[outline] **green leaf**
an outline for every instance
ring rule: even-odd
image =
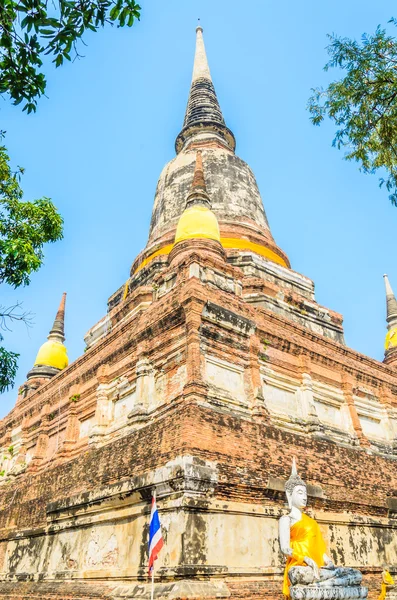
[[[6,391],[14,386],[15,378],[17,370],[17,359],[19,358],[19,354],[5,350],[5,347],[0,347],[0,393]]]
[[[346,38],[340,38],[334,35],[329,36],[330,43],[327,49],[330,58],[324,70],[337,69],[339,78],[329,84],[325,90],[320,88],[314,89],[308,103],[311,121],[315,125],[321,124],[327,115],[336,125],[336,132],[332,145],[339,149],[345,149],[345,160],[355,160],[364,173],[374,174],[378,169],[385,170],[389,177],[379,180],[389,193],[389,200],[397,206],[397,42],[395,38],[387,35],[385,30],[378,27],[373,35],[364,34],[360,42]]]
[[[111,10],[109,14],[111,21],[115,21],[118,17],[120,12],[120,7],[117,5],[115,5]]]

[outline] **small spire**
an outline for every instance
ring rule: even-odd
[[[199,150],[196,154],[196,161],[194,175],[192,185],[192,189],[196,188],[200,188],[206,190],[203,168],[202,152]]]
[[[64,330],[65,310],[66,296],[66,292],[64,292],[54,321],[53,326],[47,339],[56,339],[57,341],[64,342],[65,340]]]
[[[384,278],[386,293],[386,310],[387,332],[385,340],[385,357],[384,361],[388,364],[397,364],[397,301],[387,276],[385,273]]]
[[[209,196],[207,192],[204,175],[203,162],[201,151],[197,151],[195,167],[191,189],[187,197],[185,210],[179,219],[175,235],[175,244],[190,239],[207,239],[214,240],[220,243],[220,234],[219,225],[216,216],[211,210],[211,204]]]
[[[189,208],[191,206],[200,204],[205,206],[211,209],[211,204],[209,196],[207,192],[204,175],[203,162],[202,155],[201,151],[197,151],[196,156],[196,160],[194,173],[193,177],[192,186],[187,198],[186,203],[186,208]]]
[[[387,275],[385,273],[384,278],[386,293],[386,308],[387,312],[386,314],[386,318],[388,325],[388,329],[390,329],[397,326],[397,301],[391,286]]]
[[[206,54],[203,37],[203,29],[199,23],[196,29],[196,47],[191,86],[182,130],[178,135],[175,145],[178,154],[184,146],[185,142],[196,134],[209,133],[216,137],[224,144],[234,151],[235,147],[235,140],[233,134],[226,126],[211,77]]]
[[[61,301],[51,330],[45,343],[40,348],[36,357],[34,365],[27,375],[27,379],[38,378],[50,378],[52,377],[68,366],[68,361],[67,350],[63,343],[65,339],[64,331],[65,311],[66,293],[63,293]]]

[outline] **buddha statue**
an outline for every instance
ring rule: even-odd
[[[382,573],[382,577],[381,592],[378,598],[378,600],[385,600],[387,595],[387,590],[389,586],[394,586],[395,582],[389,571],[386,567],[384,567]]]
[[[319,526],[315,519],[311,518],[303,512],[307,504],[307,490],[305,482],[298,475],[294,458],[291,475],[285,486],[286,494],[290,511],[288,515],[282,516],[279,522],[279,538],[281,551],[287,558],[284,576],[283,591],[285,596],[294,600],[310,600],[335,599],[366,598],[368,590],[360,585],[362,580],[362,574],[356,569],[341,567],[336,567],[326,552],[326,545]]]

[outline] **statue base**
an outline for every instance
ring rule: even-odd
[[[361,586],[362,576],[361,572],[355,569],[340,567],[330,569],[322,567],[319,571],[319,579],[314,579],[314,571],[309,567],[299,567],[292,567],[289,572],[290,585],[290,596],[292,600],[357,600],[367,598],[368,592],[368,588]]]
[[[294,586],[291,586],[290,591],[291,600],[358,600],[367,598],[368,592],[368,588],[361,586],[326,586],[328,587],[317,585],[298,585]]]
[[[397,586],[393,585],[390,585],[386,586],[386,600],[397,600]]]

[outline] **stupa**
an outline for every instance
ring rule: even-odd
[[[41,352],[18,396],[15,407],[0,423],[1,472],[0,493],[0,598],[120,600],[151,597],[146,563],[151,493],[155,489],[165,545],[156,564],[155,598],[257,599],[282,597],[284,562],[278,543],[278,519],[285,511],[284,487],[290,473],[290,456],[297,456],[312,510],[333,561],[341,567],[360,569],[371,599],[379,593],[383,565],[388,565],[394,575],[397,562],[397,360],[394,341],[395,297],[387,286],[389,332],[384,363],[362,355],[345,345],[341,315],[316,303],[313,281],[291,268],[290,261],[272,235],[252,169],[235,154],[236,139],[226,124],[213,85],[204,47],[202,27],[198,27],[192,82],[183,126],[175,141],[176,155],[165,167],[158,182],[147,245],[132,264],[130,277],[109,299],[107,314],[85,335],[86,352],[68,366],[63,344],[63,317],[51,334],[58,354]]]

